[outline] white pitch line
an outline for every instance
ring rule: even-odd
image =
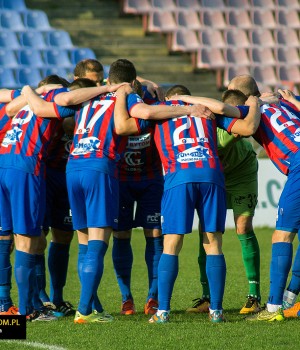
[[[27,341],[9,340],[1,340],[1,342],[13,344],[24,345],[31,347],[40,349],[53,350],[67,350],[67,348],[62,347],[54,345],[49,345],[41,343]]]

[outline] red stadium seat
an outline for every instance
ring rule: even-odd
[[[272,33],[269,29],[259,28],[255,28],[249,31],[250,42],[251,42],[253,46],[267,47],[271,47],[271,48],[275,47],[275,41],[273,37]]]
[[[227,24],[225,20],[224,14],[220,11],[210,11],[204,10],[199,13],[200,15],[200,20],[203,26],[206,26],[210,28],[216,29],[223,30],[227,28]]]
[[[224,51],[224,57],[227,62],[229,65],[240,66],[250,66],[251,62],[250,62],[247,50],[244,48],[234,48],[232,47],[225,50]]]
[[[275,72],[275,71],[274,67],[269,66],[265,66],[263,67],[259,65],[260,66],[255,66],[253,69],[253,74],[252,74],[255,80],[259,83],[266,85],[275,87],[278,83],[279,80]]]
[[[191,11],[200,11],[202,8],[200,1],[196,0],[176,0],[177,6],[179,10],[183,10],[187,9]]]
[[[227,7],[229,7],[231,9],[239,9],[237,8],[249,10],[251,7],[248,0],[227,0],[226,3]]]
[[[250,75],[250,70],[248,66],[226,66],[224,70],[223,83],[224,86],[227,87],[230,81],[235,77],[239,75],[243,75],[246,74]]]
[[[285,65],[283,64],[290,65],[299,65],[300,67],[299,48],[297,47],[277,47],[275,50],[275,56],[280,65]]]
[[[150,0],[123,0],[123,9],[122,9],[124,13],[133,14],[143,14],[148,13],[153,10],[153,9],[151,5]]]
[[[199,16],[197,12],[193,10],[188,10],[184,11],[180,11],[175,14],[176,21],[178,26],[186,29],[193,30],[198,30],[202,28],[202,24],[201,24]]]
[[[274,31],[274,36],[276,44],[280,46],[291,47],[299,47],[300,45],[300,43],[298,35],[296,30],[292,28],[282,28]]]
[[[172,13],[168,12],[164,13],[164,12],[155,11],[157,12],[150,13],[148,17],[148,20],[147,31],[152,32],[160,32],[164,33],[176,31],[178,28],[175,20]]]
[[[252,45],[251,44],[248,37],[247,32],[246,30],[237,28],[232,28],[234,29],[229,29],[224,31],[224,38],[227,45],[235,47],[241,47],[248,48]]]
[[[206,10],[208,9],[214,11],[226,11],[226,7],[224,1],[222,0],[201,0],[202,7]]]
[[[279,8],[283,8],[286,9],[286,8],[299,10],[299,1],[297,0],[274,0]]]
[[[222,34],[222,31],[218,30],[210,29],[204,29],[199,31],[198,32],[199,42],[200,42],[202,46],[214,47],[219,48],[226,48],[227,45]]]
[[[254,26],[266,28],[271,29],[276,29],[278,25],[276,22],[274,15],[272,11],[273,10],[265,9],[258,9],[251,11],[251,15],[252,21]]]
[[[200,44],[197,37],[196,33],[194,31],[186,30],[179,30],[177,31],[172,33],[172,36],[171,51],[175,51],[190,52],[195,51],[200,48]]]
[[[290,81],[296,84],[299,84],[300,82],[300,69],[299,65],[282,65],[277,68],[278,76],[281,81]]]
[[[172,0],[151,0],[152,6],[155,11],[160,10],[158,11],[169,12],[174,12],[178,11],[178,9],[176,3]]]
[[[227,25],[230,26],[237,28],[247,29],[251,29],[253,26],[248,10],[236,9],[235,10],[231,10],[227,12],[226,17]]]
[[[287,8],[280,10],[277,13],[277,19],[278,25],[283,27],[286,28],[293,28],[298,29],[300,28],[300,24],[299,13],[293,9],[289,9],[287,6]]]
[[[226,65],[221,49],[215,48],[201,48],[197,51],[196,64],[196,68],[203,69],[207,69],[224,68]]]
[[[276,0],[275,1],[275,2],[272,0],[250,0],[250,2],[253,8],[265,9],[269,9],[274,10],[276,6],[275,4]]]
[[[254,64],[264,66],[266,65],[271,66],[275,66],[276,64],[276,62],[272,48],[266,47],[255,47],[251,49],[250,50],[250,58],[253,63]]]

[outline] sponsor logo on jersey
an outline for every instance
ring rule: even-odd
[[[88,137],[80,140],[75,146],[73,152],[72,150],[72,155],[85,155],[85,154],[94,152],[99,150],[99,147],[101,142],[98,138],[94,137]]]
[[[187,163],[194,162],[202,160],[202,161],[205,160],[210,157],[208,149],[202,146],[198,145],[198,146],[190,148],[181,152],[177,155],[177,161],[180,163]]]
[[[293,135],[290,136],[294,139],[295,142],[300,142],[300,128],[297,128]]]
[[[20,138],[21,138],[23,132],[22,129],[18,128],[19,127],[15,127],[11,130],[7,131],[4,138],[2,142],[2,146],[4,147],[8,147],[10,145],[14,145],[17,143],[15,142],[20,142]]]
[[[127,148],[134,149],[141,149],[145,148],[150,147],[151,136],[150,133],[146,134],[137,136],[129,136],[128,139],[128,143]]]
[[[134,167],[135,166],[140,166],[145,163],[144,162],[143,163],[141,157],[141,152],[137,152],[139,151],[135,152],[127,152],[124,154],[124,158],[127,165]]]

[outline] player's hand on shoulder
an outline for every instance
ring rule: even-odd
[[[288,101],[290,101],[294,99],[295,97],[294,93],[291,91],[287,89],[278,89],[278,93],[282,96],[282,98]]]
[[[118,96],[118,93],[123,93],[127,95],[131,93],[133,93],[133,91],[132,86],[128,83],[124,83],[120,84],[116,84],[119,85],[117,89],[113,91],[116,91]]]
[[[190,105],[191,111],[191,113],[190,114],[195,117],[198,117],[211,120],[215,119],[215,115],[214,114],[210,109],[203,105],[200,104]]]
[[[259,105],[259,98],[255,96],[249,96],[245,103],[245,105],[250,106],[255,106]]]

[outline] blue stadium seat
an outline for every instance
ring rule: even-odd
[[[19,35],[20,44],[22,47],[38,49],[46,49],[47,45],[44,38],[43,33],[37,30],[26,30],[28,31],[21,32]]]
[[[42,55],[40,51],[35,49],[22,49],[17,52],[18,59],[18,63],[21,65],[38,68],[42,68],[46,65],[45,64],[43,60]]]
[[[14,10],[19,12],[26,11],[27,11],[27,6],[26,8],[25,0],[0,0],[0,6],[2,9],[9,10]]]
[[[1,28],[8,30],[17,31],[21,31],[25,30],[25,29],[21,15],[16,11],[0,11],[0,24]]]
[[[93,50],[89,48],[75,48],[71,50],[69,50],[70,52],[71,63],[75,65],[80,61],[84,59],[96,59],[96,56]]]
[[[9,68],[6,68],[0,67],[0,88],[5,88],[14,89],[18,87],[18,85],[16,82],[14,75],[13,70]]]
[[[51,75],[57,75],[66,79],[68,79],[68,72],[65,68],[61,67],[44,67],[46,68],[42,69],[42,76],[45,77]]]
[[[42,31],[48,31],[53,29],[50,25],[47,15],[44,11],[38,10],[32,10],[24,13],[24,24],[27,29],[34,29]]]
[[[53,49],[55,48],[51,49],[44,50],[44,60],[47,65],[59,67],[69,67],[72,65],[68,55],[68,51],[67,50],[57,49]]]
[[[13,50],[16,49],[20,49],[20,44],[18,40],[18,38],[15,32],[9,31],[0,31],[0,46],[1,48],[5,48]]]
[[[52,30],[54,31],[50,31],[44,35],[46,35],[46,41],[48,46],[56,47],[61,48],[59,47],[66,49],[73,48],[74,46],[73,44],[70,36],[69,33],[63,30]]]
[[[16,70],[16,81],[19,86],[30,85],[34,87],[38,86],[38,84],[42,78],[41,74],[39,69],[35,68],[21,68]]]
[[[0,49],[0,66],[4,68],[17,68],[19,65],[17,59],[13,50],[4,49]]]

